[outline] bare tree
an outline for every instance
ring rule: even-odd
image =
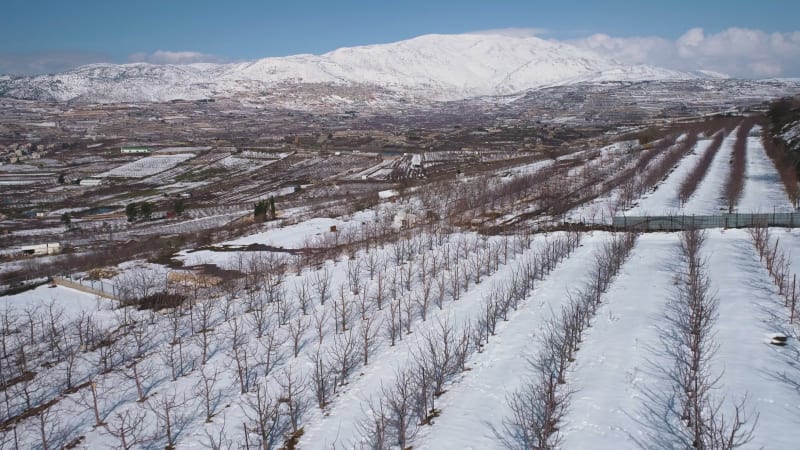
[[[441,320],[433,327],[423,332],[419,347],[415,351],[414,356],[417,366],[421,367],[430,378],[434,396],[440,396],[443,392],[444,383],[462,370],[461,362],[465,357],[466,348],[459,340],[459,334],[448,320]]]
[[[347,278],[348,286],[350,290],[353,295],[357,295],[359,293],[360,281],[360,277],[362,269],[362,264],[360,259],[348,259],[347,266]]]
[[[385,278],[386,277],[385,270],[385,266],[381,265],[378,269],[376,273],[375,287],[373,291],[373,300],[378,310],[382,310],[385,299],[386,288],[385,283],[386,283]]]
[[[402,265],[399,269],[404,286],[406,291],[409,292],[411,291],[412,287],[413,276],[415,272],[415,267],[412,259],[409,259],[406,263]]]
[[[347,379],[357,366],[360,360],[360,350],[358,347],[359,341],[355,333],[351,329],[335,335],[333,345],[330,349],[331,356],[334,364],[338,372],[338,379],[341,385],[347,384]]]
[[[91,410],[93,414],[94,422],[94,427],[100,427],[105,425],[105,419],[108,412],[101,408],[101,396],[99,392],[97,383],[91,382],[89,385],[89,393],[87,394],[82,390],[79,402],[80,403]]]
[[[379,257],[377,252],[367,251],[365,258],[365,264],[370,280],[373,280],[374,276],[378,272],[379,268],[383,263],[382,259]]]
[[[366,280],[363,285],[359,290],[359,294],[355,296],[357,301],[361,320],[364,320],[370,312],[372,305],[368,287]]]
[[[174,381],[195,369],[195,359],[196,355],[184,347],[183,340],[179,338],[176,342],[171,342],[167,345],[162,347],[159,354],[163,363],[169,367],[172,381]]]
[[[370,400],[367,405],[365,413],[365,419],[358,423],[358,429],[365,437],[364,448],[371,450],[384,450],[392,447],[389,442],[388,429],[388,418],[383,402]]]
[[[115,412],[111,418],[105,425],[105,430],[113,437],[119,441],[119,448],[123,450],[129,450],[140,447],[146,441],[146,437],[144,431],[144,423],[146,416],[145,410],[139,406],[131,408],[126,408],[121,411]]]
[[[68,391],[74,387],[75,373],[80,359],[80,352],[76,342],[70,337],[66,337],[56,344],[57,359],[62,362],[59,367],[63,375],[65,387]]]
[[[212,342],[215,342],[214,335],[214,317],[216,310],[215,303],[211,300],[198,302],[196,306],[196,314],[197,320],[195,333],[196,333],[198,343],[201,349],[200,363],[204,365],[208,359],[209,355],[209,348]]]
[[[310,381],[311,386],[316,398],[317,404],[320,409],[324,409],[327,405],[331,396],[335,390],[336,380],[333,370],[323,358],[321,354],[321,348],[318,347],[315,353],[310,356],[312,367],[312,373]]]
[[[400,300],[396,302],[392,302],[389,307],[389,319],[386,323],[386,332],[390,339],[390,345],[394,346],[399,336],[401,340],[402,318]]]
[[[309,400],[305,393],[307,386],[307,380],[295,370],[291,364],[287,367],[284,367],[278,375],[277,382],[281,388],[281,392],[279,402],[284,404],[286,409],[286,415],[289,419],[292,433],[297,433],[300,428],[300,422],[303,416],[307,412],[309,405]]]
[[[267,306],[263,304],[253,308],[247,316],[246,316],[250,325],[253,329],[257,338],[261,338],[265,332],[272,327],[272,318],[273,316],[270,310]]]
[[[291,340],[293,352],[293,356],[297,358],[301,349],[302,349],[305,343],[304,338],[305,332],[309,329],[310,321],[305,316],[301,316],[289,322],[288,328],[288,332]]]
[[[308,285],[305,280],[299,284],[295,282],[294,287],[295,296],[303,315],[308,315],[311,307],[311,297]]]
[[[411,334],[412,330],[412,326],[414,318],[414,309],[415,303],[410,297],[406,296],[401,299],[402,308],[405,316],[404,325],[406,330],[406,334]]]
[[[159,424],[158,429],[162,429],[163,437],[167,443],[167,447],[174,448],[181,433],[187,422],[187,416],[180,410],[188,403],[185,397],[179,398],[177,393],[174,389],[170,391],[165,391],[151,398],[148,402],[148,407],[157,417]]]
[[[283,435],[287,432],[289,427],[283,416],[280,412],[280,402],[269,391],[266,384],[260,383],[256,383],[254,391],[245,398],[245,406],[244,411],[245,415],[249,421],[249,425],[245,424],[245,435],[250,431],[255,433],[257,437],[257,445],[263,450],[270,450],[283,443]]]
[[[423,322],[427,320],[427,314],[430,303],[433,284],[434,279],[431,276],[423,277],[420,288],[415,294],[414,298],[419,308],[421,318]]]
[[[240,386],[240,393],[244,394],[249,390],[255,376],[253,368],[252,356],[250,356],[247,345],[244,344],[244,339],[239,344],[235,344],[231,349],[230,354],[236,365],[236,373]],[[238,341],[234,340],[235,343]]]
[[[779,292],[785,299],[784,304],[789,310],[789,321],[793,324],[797,313],[798,298],[800,298],[800,290],[798,290],[797,278],[796,274],[791,274],[790,265],[790,259],[784,252],[779,249],[779,239],[775,240],[774,245],[771,239],[771,234],[768,227],[762,224],[757,224],[749,229],[751,239],[759,255],[761,261],[771,276],[774,283],[778,288]],[[791,283],[789,282],[790,274],[792,279]]]
[[[68,435],[67,431],[58,419],[52,406],[41,409],[36,415],[38,424],[40,443],[42,450],[48,450],[54,448],[60,448],[66,445],[68,440]]]
[[[462,270],[462,264],[458,262],[454,262],[452,270],[449,275],[449,279],[451,286],[451,293],[453,301],[458,301],[460,298],[461,287],[460,284],[460,274]]]
[[[329,294],[332,276],[332,274],[326,265],[323,268],[316,270],[312,281],[318,296],[321,305],[324,305],[330,294]]]
[[[719,376],[711,374],[711,361],[717,348],[713,338],[713,327],[717,317],[718,299],[710,292],[710,284],[700,250],[705,240],[705,234],[698,230],[686,230],[681,237],[681,247],[686,269],[679,277],[675,299],[670,303],[669,320],[675,331],[676,342],[669,346],[675,361],[676,394],[679,401],[680,414],[688,435],[687,442],[697,449],[732,449],[740,447],[751,441],[757,421],[757,414],[753,423],[748,423],[753,414],[747,412],[746,397],[735,406],[733,420],[721,413],[722,401],[712,399],[712,393],[719,388]]]
[[[329,320],[329,314],[327,308],[320,308],[315,311],[313,318],[314,318],[314,325],[318,340],[318,345],[321,345],[324,339],[328,318]]]
[[[534,449],[548,450],[558,448],[561,439],[557,433],[559,423],[565,415],[568,405],[568,393],[558,389],[557,376],[548,370],[546,361],[538,361],[536,369],[535,378],[507,397],[506,401],[512,412],[511,417],[505,419],[503,425],[503,433],[495,432],[506,448],[523,450]]]
[[[386,425],[392,443],[403,449],[407,448],[410,441],[416,434],[418,430],[417,424],[419,419],[416,413],[418,409],[415,402],[417,390],[412,373],[403,370],[396,374],[394,383],[389,387],[382,387],[382,398],[383,408],[386,413]]]
[[[223,419],[223,422],[215,436],[207,429],[205,430],[205,434],[207,441],[203,446],[211,450],[233,450],[235,444],[233,440],[227,437],[225,430],[225,424]]]
[[[265,376],[270,374],[273,369],[283,361],[284,357],[284,353],[282,347],[286,340],[286,336],[279,332],[278,328],[272,327],[266,332],[259,341],[261,351],[255,350],[250,352],[258,358],[257,363],[262,369]]]
[[[98,343],[96,350],[96,354],[102,367],[102,373],[108,373],[120,365],[126,357],[125,352],[126,349],[123,342],[115,336],[109,331],[105,331],[104,335]]]
[[[213,418],[216,414],[223,396],[217,386],[219,375],[219,369],[217,366],[213,371],[209,368],[203,367],[200,372],[201,376],[194,388],[194,394],[203,399],[203,404],[206,416],[205,418],[206,422],[211,422]]]
[[[340,285],[338,298],[334,302],[335,323],[338,333],[342,333],[350,329],[351,322],[353,318],[353,311],[352,298],[350,294],[346,292],[344,285]]]
[[[361,348],[363,359],[363,363],[366,367],[369,361],[369,356],[376,346],[382,319],[377,319],[372,314],[361,321],[359,332],[361,339]]]
[[[707,431],[709,446],[704,448],[719,450],[732,450],[743,446],[752,441],[755,428],[758,422],[758,414],[754,416],[747,406],[747,396],[745,395],[740,401],[734,404],[733,409],[732,416],[726,416],[722,411],[723,401],[714,403],[709,412],[709,428]]]
[[[153,388],[155,381],[154,379],[157,373],[156,369],[151,361],[146,359],[139,360],[134,360],[128,365],[123,373],[125,377],[133,381],[137,391],[137,401],[141,403],[145,401],[151,389]]]

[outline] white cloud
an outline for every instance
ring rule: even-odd
[[[692,28],[674,41],[652,36],[619,38],[601,34],[596,34],[585,38],[569,41],[571,44],[586,48],[626,63],[649,64],[680,70],[708,70],[725,73],[734,77],[755,78],[786,76],[800,76],[800,31],[785,33],[769,33],[759,30],[740,28],[730,28],[717,33],[708,34],[701,28]]]
[[[155,64],[186,64],[206,62],[220,62],[221,58],[211,54],[189,51],[172,51],[158,50],[151,53],[140,52],[130,55],[128,59],[132,62],[145,62]]]

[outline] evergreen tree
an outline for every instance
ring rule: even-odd
[[[265,200],[261,200],[254,205],[254,218],[257,222],[261,222],[265,220],[268,208],[268,204]]]
[[[139,213],[139,206],[137,203],[133,202],[127,205],[125,210],[128,221],[129,222],[131,222],[135,221]]]
[[[185,209],[185,205],[183,199],[179,198],[173,202],[172,207],[175,216],[179,216],[183,213]]]
[[[153,212],[153,205],[148,202],[142,202],[139,206],[139,212],[141,217],[150,220]]]

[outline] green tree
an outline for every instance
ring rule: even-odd
[[[268,208],[268,204],[265,200],[261,200],[254,205],[254,218],[256,222],[263,222],[266,218]]]
[[[58,177],[58,183],[60,184],[64,184],[65,182],[65,175],[62,173],[60,173]]]
[[[70,228],[71,224],[71,216],[69,212],[66,212],[61,215],[61,221],[65,226],[68,230]]]
[[[129,222],[131,222],[135,221],[139,213],[139,206],[137,203],[133,202],[127,205],[125,210],[128,221]]]
[[[152,214],[153,212],[153,207],[151,203],[147,202],[141,202],[139,206],[140,216],[145,219],[151,219]]]
[[[185,205],[183,199],[179,198],[173,201],[172,205],[172,209],[175,215],[176,216],[180,216],[185,210]]]

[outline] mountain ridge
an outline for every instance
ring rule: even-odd
[[[715,75],[677,71],[644,65],[626,65],[568,44],[531,37],[516,37],[486,34],[469,34],[449,35],[431,34],[393,43],[341,48],[320,55],[304,54],[225,64],[201,63],[178,65],[161,65],[146,63],[114,64],[102,63],[83,66],[64,73],[26,77],[0,77],[0,95],[19,98],[64,101],[80,99],[103,103],[122,101],[159,101],[252,95],[278,87],[311,85],[354,86],[385,90],[401,97],[420,98],[435,101],[456,100],[475,97],[507,95],[550,86],[592,81],[630,81],[699,79]]]

